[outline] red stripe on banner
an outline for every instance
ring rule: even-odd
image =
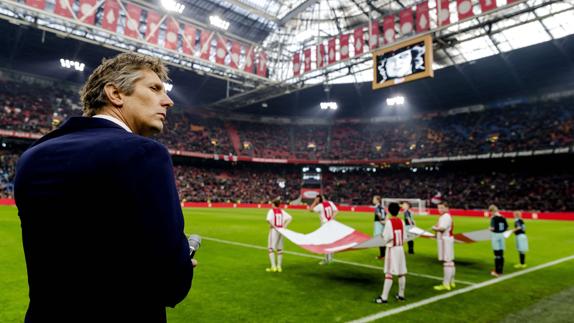
[[[258,76],[267,77],[267,61],[268,63],[267,55],[265,52],[261,51],[258,56],[257,73]]]
[[[363,27],[359,27],[354,30],[354,55],[357,56],[363,53],[364,43],[364,34]]]
[[[127,14],[126,25],[124,29],[124,35],[130,37],[135,38],[139,38],[139,30],[140,19],[142,8],[130,2],[128,2],[126,6]]]
[[[116,32],[119,19],[119,3],[115,0],[106,0],[104,7],[104,13],[102,19],[102,28],[110,31],[114,33]]]
[[[349,51],[350,53],[349,46],[349,34],[343,34],[345,35],[340,35],[340,41],[339,39],[340,45],[340,57],[342,60],[350,58],[349,57]]]
[[[449,0],[441,0],[437,0],[437,4],[439,4],[440,4],[440,9],[439,11],[439,6],[437,5],[436,10],[437,8],[437,14],[439,22],[438,26],[442,26],[450,24],[450,17]]]
[[[95,22],[95,15],[96,11],[95,6],[97,2],[97,0],[80,0],[79,4],[78,19],[88,24],[92,24],[92,26]]]
[[[196,30],[193,26],[186,24],[184,26],[182,45],[182,49],[184,53],[185,54],[189,55],[193,55],[194,51],[195,51],[196,37]]]
[[[253,47],[251,47],[247,50],[245,60],[244,71],[251,73],[255,72],[253,70],[255,55]]]
[[[378,39],[379,37],[379,29],[378,22],[377,20],[373,20],[371,21],[370,30],[369,44],[369,48],[372,52],[372,50],[379,47],[379,43]]]
[[[416,9],[416,31],[418,32],[422,32],[430,30],[430,21],[429,10],[428,1],[419,4]]]
[[[309,72],[311,69],[311,49],[308,48],[304,50],[304,73]]]
[[[200,58],[204,59],[205,60],[209,60],[210,53],[211,49],[212,33],[208,31],[204,30],[201,30],[200,41]]]
[[[151,10],[148,10],[147,18],[146,35],[146,39],[148,43],[152,44],[157,45],[158,41],[160,28],[159,27],[159,23],[161,19],[161,17],[159,13],[155,11]]]
[[[218,35],[213,36],[217,38],[217,42],[215,59],[216,63],[223,65],[225,63],[225,59],[227,55],[226,43],[224,38]]]
[[[395,28],[394,30],[395,21],[394,23],[395,17],[393,16],[388,16],[384,18],[383,25],[383,32],[385,43],[386,44],[388,44],[394,42],[395,38]]]
[[[407,8],[403,10],[402,10],[399,15],[400,19],[400,33],[401,37],[407,35],[411,34],[414,30],[415,29],[413,25],[413,12],[412,8]]]
[[[475,241],[469,238],[463,234],[459,233],[460,234],[454,234],[454,239],[460,242],[467,243],[471,243],[475,242]]]
[[[70,18],[73,16],[72,13],[72,0],[56,0],[55,2],[55,6],[54,13],[61,16]]]
[[[343,238],[332,243],[319,245],[301,245],[301,247],[312,252],[322,254],[330,253],[332,252],[327,252],[324,250],[328,249],[340,247],[352,243],[356,243],[358,244],[366,241],[371,239],[370,236],[358,231],[353,231],[352,233]],[[344,249],[340,251],[345,251]]]
[[[26,5],[28,5],[28,6],[43,10],[45,9],[45,4],[46,4],[45,0],[26,0]]]
[[[167,26],[165,39],[164,44],[164,48],[172,50],[176,50],[177,48],[179,29],[179,23],[173,18],[168,16],[167,21]],[[184,38],[183,43],[184,43],[191,40],[190,39],[186,40]]]
[[[301,72],[301,56],[299,52],[298,52],[293,55],[293,75],[295,76],[299,76]]]
[[[336,38],[330,38],[328,42],[328,50],[327,52],[328,64],[332,64],[336,62]]]
[[[325,46],[321,43],[320,42],[317,46],[316,51],[316,60],[317,68],[321,68],[326,65],[325,64],[326,55],[325,54]]]
[[[232,41],[231,49],[230,62],[230,67],[237,69],[239,65],[239,63],[241,52],[241,47],[239,43],[235,41]]]
[[[474,16],[472,2],[469,0],[457,0],[457,7],[458,19],[461,20]]]
[[[486,12],[497,8],[497,5],[496,0],[479,0],[481,9],[482,12]]]

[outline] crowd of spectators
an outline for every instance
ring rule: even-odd
[[[266,203],[278,197],[286,201],[296,200],[299,195],[300,183],[300,173],[283,169],[267,169],[244,167],[232,167],[223,169],[210,167],[175,166],[175,176],[181,199],[188,202],[223,202],[246,203]]]
[[[288,158],[312,160],[322,159],[339,160],[388,160],[508,152],[566,147],[574,144],[574,97],[485,109],[480,111],[441,115],[437,114],[419,116],[401,121],[391,122],[320,125],[294,125],[228,121],[185,113],[181,110],[169,111],[165,131],[156,138],[171,149],[213,154],[228,154],[268,158]],[[52,87],[33,86],[3,80],[0,84],[0,129],[39,133],[46,133],[70,116],[82,115],[77,93]]]
[[[236,129],[240,137],[240,147],[241,155],[253,157],[272,158],[289,158],[291,154],[291,146],[290,144],[292,135],[291,128],[287,126],[283,126],[279,125],[271,126],[259,123],[241,122],[235,122],[232,126]]]
[[[493,203],[510,210],[563,211],[574,211],[574,174],[561,170],[551,170],[542,174],[532,174],[522,171],[505,171],[502,166],[498,171],[462,170],[427,170],[420,168],[415,173],[414,168],[401,169],[395,168],[390,169],[358,168],[354,170],[343,172],[324,171],[322,180],[323,190],[335,203],[358,205],[368,205],[373,195],[377,194],[386,197],[417,198],[428,201],[439,192],[454,208],[473,209],[483,209],[489,204]],[[176,182],[182,201],[197,202],[265,203],[278,197],[286,201],[293,201],[299,198],[301,186],[301,169],[297,167],[285,167],[278,165],[226,164],[226,166],[198,166],[178,165],[174,167]],[[12,191],[14,171],[18,155],[4,150],[0,155],[0,198],[13,198]]]
[[[400,171],[394,170],[373,172],[358,171],[331,173],[325,173],[323,181],[325,191],[335,202],[363,205],[368,204],[373,195],[378,194],[384,197],[418,198],[429,202],[438,192],[453,208],[470,209],[484,209],[490,204],[496,204],[505,209],[514,210],[574,211],[574,174],[563,172],[552,174],[529,174],[525,172],[499,171],[488,171],[480,172],[459,170],[455,171],[425,171],[420,169],[416,173],[411,170]]]
[[[0,150],[0,198],[13,198],[13,183],[15,172],[15,166],[18,159],[20,155],[9,152],[11,151]]]
[[[574,99],[570,97],[557,100],[547,100],[464,113],[427,115],[395,122],[361,123],[325,125],[293,125],[229,121],[187,114],[177,109],[169,112],[165,131],[156,138],[171,149],[214,154],[229,154],[268,158],[278,158],[350,160],[372,160],[403,159],[532,150],[572,146],[574,142]],[[496,203],[508,209],[547,210],[574,210],[574,178],[568,173],[539,175],[508,172],[397,172],[366,173],[360,172],[324,173],[323,184],[325,190],[337,203],[368,204],[372,194],[428,199],[437,192],[442,192],[455,208],[484,208],[487,203]],[[236,202],[261,203],[280,196],[287,200],[295,200],[299,195],[301,172],[275,166],[268,168],[243,166],[220,168],[189,166],[176,166],[175,172],[182,199],[187,201]],[[0,82],[0,129],[44,134],[71,116],[82,115],[77,92],[52,86],[36,86],[4,80]],[[0,154],[0,197],[11,197],[16,154],[5,151]]]
[[[56,87],[50,86],[35,86],[30,84],[6,81],[0,81],[0,129],[45,134],[70,116],[76,116],[81,115],[81,109],[79,105],[79,95],[71,91]]]

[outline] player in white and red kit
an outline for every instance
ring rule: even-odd
[[[326,196],[320,195],[315,198],[313,203],[310,208],[311,211],[318,213],[321,221],[321,226],[325,224],[331,220],[334,219],[338,211],[338,210],[335,204],[327,199]],[[325,259],[320,262],[321,265],[328,264],[333,261],[333,254],[331,253],[325,255]]]
[[[398,216],[400,209],[399,203],[389,203],[388,210],[391,215],[386,221],[382,236],[386,246],[386,255],[384,263],[384,267],[385,279],[382,294],[373,301],[380,304],[387,303],[389,293],[393,283],[393,276],[398,276],[399,290],[395,298],[400,301],[404,301],[406,281],[405,275],[407,274],[406,261],[403,245],[406,239],[406,234],[404,222]]]
[[[441,214],[437,225],[433,226],[432,228],[436,233],[438,249],[438,260],[443,261],[443,283],[440,285],[434,286],[434,289],[439,291],[448,290],[456,287],[454,277],[455,277],[454,248],[454,241],[453,232],[454,224],[451,216],[449,213],[449,205],[445,202],[439,202],[438,207],[439,213]]]
[[[270,226],[268,238],[268,248],[271,267],[266,269],[267,272],[282,272],[282,265],[283,251],[284,237],[275,229],[280,228],[286,228],[289,223],[291,222],[292,218],[287,212],[280,208],[279,209],[280,201],[275,199],[273,202],[273,208],[268,211],[266,219]],[[275,253],[276,251],[277,261],[275,259]]]

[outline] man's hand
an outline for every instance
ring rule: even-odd
[[[191,259],[192,264],[194,268],[197,267],[198,263],[196,259]]]

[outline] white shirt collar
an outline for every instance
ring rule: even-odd
[[[112,116],[100,114],[92,116],[95,118],[100,118],[105,119],[114,123],[120,126],[127,131],[131,133],[133,133],[132,131],[125,123],[118,119]]]

